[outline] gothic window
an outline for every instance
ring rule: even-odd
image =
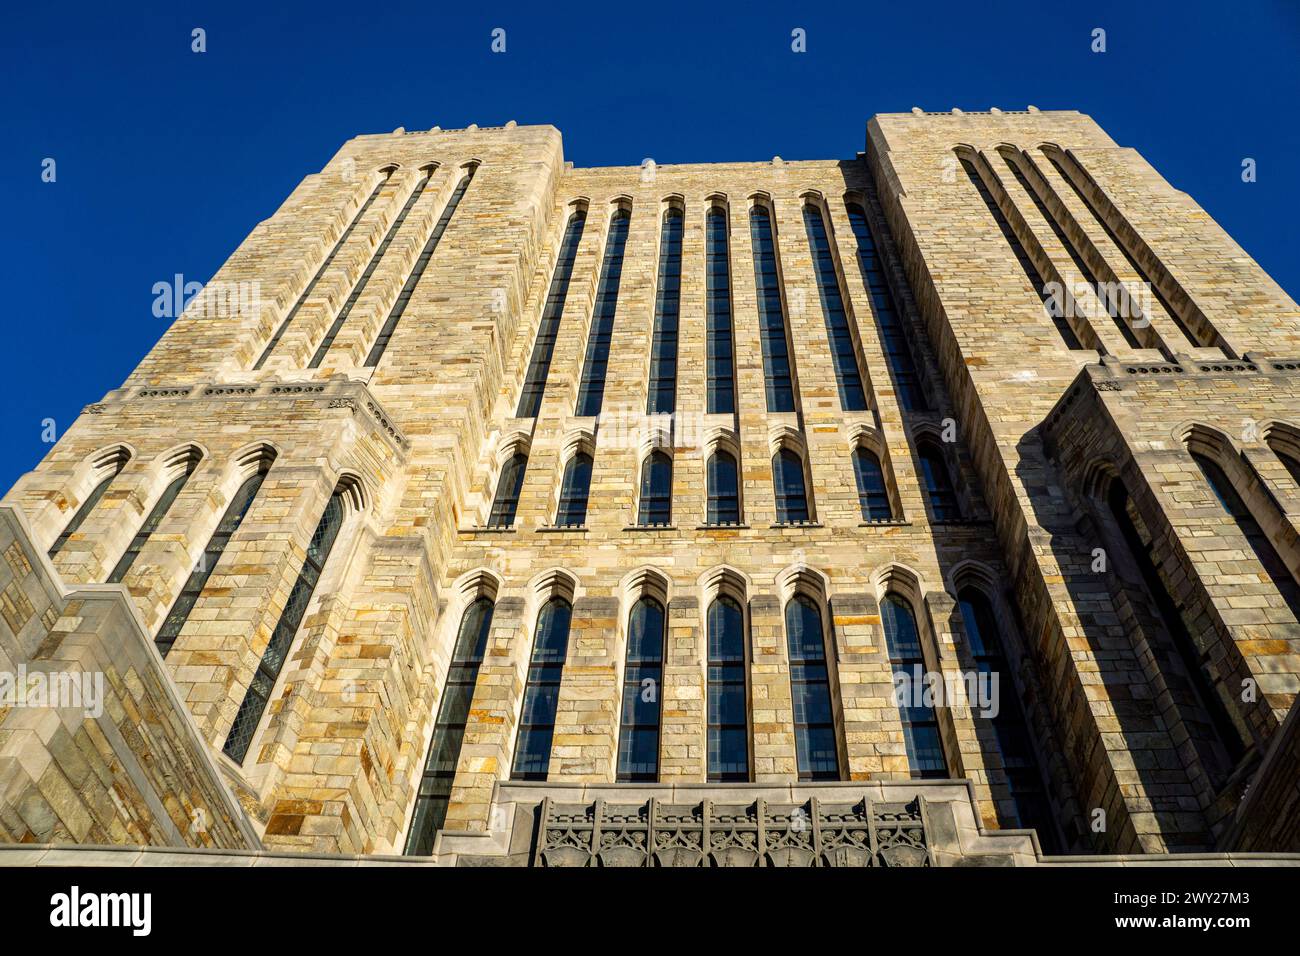
[[[534,418],[538,413],[544,392],[577,252],[585,225],[586,211],[579,208],[570,216],[551,282],[517,410],[517,417]]]
[[[556,525],[562,527],[581,527],[585,522],[593,464],[592,456],[584,452],[577,452],[570,459],[566,466],[562,482]]]
[[[961,519],[961,513],[955,489],[942,452],[933,442],[926,440],[918,443],[917,452],[920,464],[921,481],[931,508],[931,519],[936,522],[951,521]]]
[[[192,473],[198,462],[197,455],[187,459],[183,472],[172,479],[163,491],[107,579],[107,583],[119,583],[123,580],[142,550],[145,544],[160,524]]]
[[[714,600],[709,607],[707,617],[708,660],[707,665],[707,773],[709,782],[740,782],[749,780],[749,743],[744,619],[740,603],[725,595]]]
[[[683,215],[681,208],[671,207],[664,212],[661,239],[658,284],[656,295],[654,328],[651,351],[647,414],[674,413],[677,381],[678,335],[680,306]]]
[[[575,414],[584,417],[598,416],[601,410],[621,277],[624,253],[630,222],[630,210],[620,207],[612,216],[608,232],[600,280],[593,312]]]
[[[740,523],[740,510],[738,468],[736,459],[730,452],[719,449],[709,457],[707,465],[707,523],[711,525],[734,525]]]
[[[54,558],[78,530],[100,501],[115,477],[120,473],[128,459],[124,453],[118,455],[112,463],[109,472],[99,481],[81,504],[62,532],[56,539],[48,550],[49,557]]]
[[[652,782],[658,780],[660,721],[660,697],[662,690],[663,650],[665,627],[665,611],[663,605],[653,598],[643,597],[634,605],[629,621],[626,661],[624,673],[618,754],[617,777],[618,782]]]
[[[798,776],[800,781],[840,779],[839,763],[821,613],[816,602],[800,593],[790,600],[786,607],[785,620],[789,653]]]
[[[881,462],[876,454],[869,449],[859,446],[853,451],[853,463],[862,516],[865,522],[890,521],[894,516]]]
[[[505,463],[501,470],[493,503],[487,524],[488,528],[508,528],[513,525],[526,471],[528,455],[521,451],[516,451]]]
[[[788,448],[783,448],[773,457],[772,464],[776,505],[777,523],[784,524],[806,522],[810,521],[810,511],[806,489],[803,462],[798,453]]]
[[[642,465],[639,505],[638,524],[642,526],[666,526],[671,524],[672,502],[672,461],[664,451],[656,450],[647,457]]]
[[[728,212],[723,206],[712,206],[706,215],[706,324],[707,412],[711,414],[725,413],[730,414],[735,412],[733,330],[730,273]]]
[[[524,694],[512,778],[518,780],[545,780],[547,776],[562,673],[567,654],[572,607],[563,597],[553,597],[544,606],[538,617],[537,628]]]
[[[760,334],[765,373],[767,410],[771,412],[795,412],[792,363],[789,352],[788,335],[782,302],[774,233],[770,213],[764,205],[756,204],[750,210],[751,235],[760,327]]]
[[[806,203],[803,210],[805,226],[818,285],[819,295],[835,370],[841,406],[844,411],[862,411],[868,407],[855,344],[846,311],[824,217],[820,209],[811,203]]]
[[[911,776],[918,778],[945,778],[949,776],[940,738],[937,718],[926,692],[926,671],[915,617],[911,608],[902,598],[889,593],[882,602],[881,613],[887,651],[894,676],[895,687]]]

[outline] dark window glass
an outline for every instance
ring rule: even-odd
[[[265,477],[268,462],[259,472],[247,478],[233,496],[222,518],[167,616],[156,638],[156,643],[161,654],[166,657],[199,598],[205,585],[231,538],[242,522]]]
[[[578,527],[584,524],[586,515],[593,464],[593,458],[584,452],[578,452],[570,460],[566,466],[563,478],[556,524],[561,527]]]
[[[475,172],[471,167],[460,180],[416,261],[391,310],[389,315],[364,363],[367,368],[377,366],[415,290],[451,219],[461,202]]]
[[[931,517],[935,522],[950,521],[960,519],[961,515],[955,490],[942,452],[930,442],[924,442],[918,446],[917,450],[921,468],[921,480],[931,508]]]
[[[929,406],[922,388],[899,310],[895,305],[892,292],[887,281],[882,261],[870,230],[864,208],[856,203],[847,203],[846,207],[851,227],[857,241],[859,263],[872,303],[883,349],[894,383],[898,402],[904,411],[926,411]]]
[[[821,614],[815,602],[803,595],[797,595],[786,605],[785,620],[790,662],[790,673],[797,757],[798,778],[802,781],[840,778],[838,756]]]
[[[711,414],[735,412],[734,377],[734,353],[729,251],[729,223],[726,209],[716,206],[710,208],[706,218],[706,315],[707,411]]]
[[[783,309],[774,235],[770,215],[766,207],[756,205],[749,211],[762,350],[766,381],[767,411],[772,412],[793,412],[795,408],[793,385],[792,360],[789,352],[788,335]]]
[[[645,460],[642,467],[638,524],[643,526],[671,525],[672,497],[672,463],[668,455],[661,451],[654,451]]]
[[[663,649],[665,622],[664,606],[652,598],[641,598],[634,606],[629,621],[626,663],[624,674],[619,739],[617,778],[618,782],[652,782],[658,780],[660,719],[660,697],[662,690]]]
[[[936,715],[924,696],[926,670],[914,615],[909,605],[895,594],[886,595],[881,607],[881,617],[885,635],[887,651],[894,675],[895,689],[902,699],[897,698],[911,776],[918,778],[945,778],[949,775],[941,743]]]
[[[862,515],[865,521],[889,521],[894,517],[881,463],[875,453],[864,447],[857,447],[853,454],[853,462]]]
[[[223,748],[224,752],[239,764],[243,762],[257,727],[268,703],[276,681],[287,657],[334,543],[342,526],[345,513],[342,490],[336,490],[332,495],[310,540],[302,568],[247,690]]]
[[[479,669],[485,653],[494,607],[490,598],[482,597],[470,604],[462,618],[430,747],[418,790],[412,822],[405,850],[406,855],[427,855],[431,853],[437,832],[444,823]]]
[[[609,227],[599,286],[593,311],[577,405],[576,414],[585,417],[598,416],[601,410],[621,277],[623,259],[630,221],[630,210],[620,209],[613,214]]]
[[[772,465],[778,524],[805,522],[811,520],[805,486],[803,463],[799,455],[790,449],[783,449],[773,457]]]
[[[709,782],[749,781],[749,743],[744,622],[741,606],[732,598],[724,596],[712,601],[707,614],[708,648],[707,679],[707,745]]]
[[[658,287],[656,297],[655,320],[651,350],[647,408],[647,414],[674,413],[677,380],[678,332],[679,328],[683,215],[680,209],[670,208],[664,212],[661,238]]]
[[[113,480],[121,471],[125,464],[125,458],[114,463],[112,472],[102,479],[87,496],[63,530],[48,550],[49,557],[54,558],[78,530],[100,501]]]
[[[119,583],[123,580],[149,538],[156,530],[187,481],[197,462],[192,461],[187,464],[185,471],[170,482],[164,490],[108,577],[107,583]]]
[[[502,468],[487,525],[491,528],[507,528],[513,525],[526,471],[528,457],[522,452],[515,452]]]
[[[805,224],[835,371],[842,409],[846,411],[860,411],[868,408],[856,347],[846,311],[824,218],[821,210],[810,204],[805,204],[803,211]]]
[[[549,600],[540,613],[524,694],[512,778],[518,780],[545,780],[547,775],[562,673],[566,658],[572,611],[571,605],[563,598],[556,597]]]
[[[1286,469],[1295,483],[1300,487],[1300,461],[1285,453],[1279,452],[1274,448],[1275,453]]]
[[[738,476],[738,467],[735,457],[728,452],[719,450],[709,457],[707,468],[707,523],[713,525],[733,525],[740,523],[740,510]]]
[[[570,217],[556,264],[531,357],[518,408],[517,417],[526,418],[536,417],[542,400],[578,248],[585,225],[586,210],[577,210]]]

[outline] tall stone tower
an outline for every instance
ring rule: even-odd
[[[214,854],[402,855],[413,864],[624,865],[1050,865],[1061,856],[1300,851],[1300,590],[1300,308],[1201,208],[1083,114],[1029,111],[881,114],[868,123],[866,151],[846,160],[573,169],[553,127],[474,128],[357,136],[254,230],[121,386],[89,406],[0,505],[0,840],[0,860],[38,859],[53,844],[204,848]]]

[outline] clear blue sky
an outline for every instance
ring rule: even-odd
[[[1094,116],[1118,143],[1138,148],[1175,186],[1192,194],[1290,293],[1300,295],[1300,148],[1300,5],[1295,0],[1235,3],[1174,2],[847,2],[839,5],[612,2],[581,8],[571,4],[243,2],[121,4],[9,1],[0,15],[0,95],[5,367],[0,435],[0,492],[43,457],[42,419],[67,427],[83,406],[119,385],[166,327],[152,312],[153,284],[174,276],[205,282],[258,221],[271,214],[302,177],[319,169],[344,140],[359,133],[444,126],[550,123],[562,130],[566,156],[580,166],[672,162],[850,157],[864,146],[864,122],[875,112],[960,108],[1076,108]],[[207,30],[207,53],[191,53],[192,28]],[[1240,181],[1244,157],[1258,160],[1258,182]],[[41,163],[47,156],[57,161],[57,182],[41,182]],[[807,53],[791,53],[791,30],[807,31]],[[1091,31],[1107,30],[1107,53],[1091,53]],[[506,53],[491,53],[491,30],[506,29]]]

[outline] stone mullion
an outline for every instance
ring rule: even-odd
[[[676,413],[674,423],[674,441],[675,445],[673,495],[674,523],[683,528],[693,528],[703,523],[707,517],[706,457],[702,444],[707,409],[706,328],[704,221],[705,205],[687,202],[683,220],[678,338]]]
[[[702,782],[706,779],[707,759],[707,702],[705,648],[706,637],[701,625],[699,600],[692,596],[678,596],[669,601],[661,695],[660,782]]]
[[[798,777],[788,654],[781,602],[774,596],[760,595],[750,599],[750,621],[752,648],[751,667],[751,715],[753,730],[754,780],[759,783],[793,783]]]
[[[618,598],[586,596],[574,601],[568,652],[560,687],[548,777],[548,781],[560,783],[608,783],[614,780],[618,738],[623,663]]]
[[[885,650],[878,603],[871,594],[863,592],[839,592],[834,595],[831,609],[835,647],[835,660],[845,745],[848,760],[847,780],[907,779],[908,771],[901,721],[894,700],[892,669]]]
[[[141,464],[131,460],[112,480],[106,490],[75,532],[51,560],[64,584],[102,583],[111,571],[152,507],[157,494],[166,484],[159,486],[155,470],[148,464]],[[64,527],[82,505],[79,501],[76,506],[64,514]],[[91,482],[87,487],[87,497],[103,478]]]

